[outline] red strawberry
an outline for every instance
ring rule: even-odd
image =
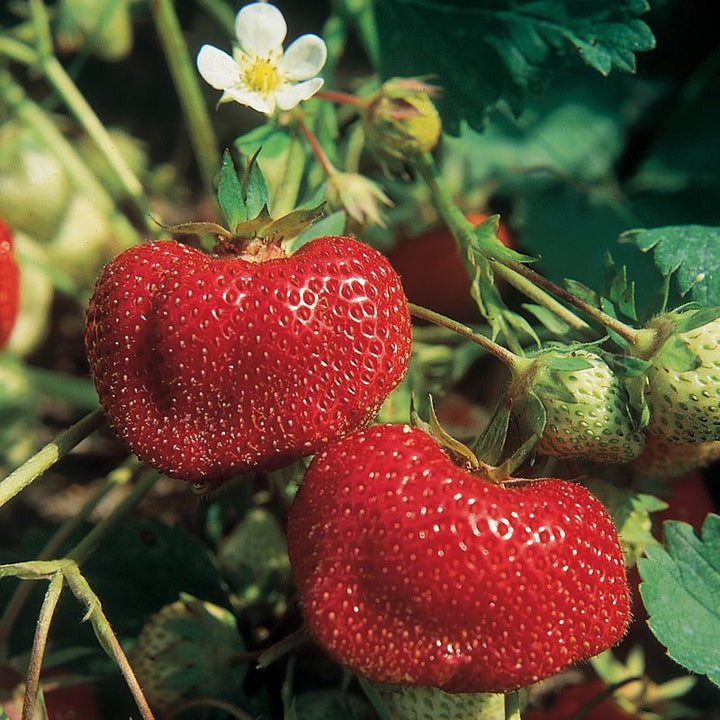
[[[19,302],[19,275],[18,266],[13,251],[13,242],[10,230],[4,222],[0,219],[0,351],[4,347],[8,340],[18,312]]]
[[[523,713],[523,720],[573,720],[583,708],[589,708],[580,716],[586,720],[631,720],[637,716],[626,712],[615,700],[612,694],[595,704],[601,694],[607,691],[607,686],[602,679],[592,679],[563,689],[559,695],[548,708],[540,709],[534,709]]]
[[[375,682],[436,687],[452,693],[497,692],[528,685],[611,646],[622,637],[629,619],[629,598],[620,545],[614,526],[603,506],[583,486],[555,479],[506,488],[489,482],[454,465],[436,443],[422,431],[408,426],[381,425],[360,430],[327,447],[313,459],[291,509],[288,530],[289,555],[309,629],[328,652],[349,669]]]
[[[471,281],[459,252],[456,241],[447,227],[441,225],[412,238],[402,237],[387,256],[400,275],[409,300],[459,321],[478,322],[481,316],[477,305],[470,294]],[[506,246],[513,247],[514,241],[505,224],[500,223],[498,237]],[[469,212],[466,217],[474,226],[486,221],[488,215],[477,212]]]
[[[153,242],[127,250],[107,266],[96,287],[88,311],[86,341],[89,361],[98,394],[114,430],[140,458],[165,474],[189,480],[220,481],[232,474],[280,467],[321,448],[325,443],[370,420],[404,373],[411,352],[410,318],[399,279],[382,254],[349,237],[322,237],[287,258],[277,245],[256,243],[237,255],[209,255],[176,242]]]

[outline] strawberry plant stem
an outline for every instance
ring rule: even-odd
[[[520,705],[519,694],[516,690],[505,694],[505,720],[521,720]]]
[[[436,207],[458,242],[462,250],[471,245],[479,250],[484,255],[495,271],[502,266],[511,272],[503,272],[502,276],[519,290],[558,315],[562,319],[576,329],[586,330],[588,325],[562,305],[553,300],[553,296],[574,307],[590,318],[612,331],[632,345],[636,343],[638,330],[614,318],[541,275],[523,263],[496,253],[493,249],[478,242],[473,232],[473,226],[465,217],[460,209],[456,206],[431,153],[424,153],[416,163],[416,167],[430,189]],[[520,278],[528,281],[535,289],[528,287],[527,282],[521,282]]]
[[[195,64],[191,61],[172,0],[151,0],[150,6],[154,21],[189,131],[190,139],[205,191],[209,197],[216,198],[214,186],[214,177],[221,163],[218,144],[202,93]]]
[[[151,233],[155,231],[149,219],[147,199],[141,183],[113,142],[106,129],[53,52],[49,17],[42,0],[34,0],[31,4],[32,18],[37,38],[36,60],[33,64],[40,68],[46,79],[63,100],[68,108],[83,127],[109,165],[139,213],[140,219]]]
[[[42,549],[37,556],[36,560],[48,560],[56,556],[66,541],[82,523],[86,521],[97,506],[115,487],[129,482],[138,464],[136,458],[132,457],[130,459],[111,472],[88,500],[84,504],[76,514],[66,520],[58,529]],[[27,599],[32,591],[31,583],[21,583],[16,589],[6,606],[0,618],[0,661],[7,659],[8,641],[13,628]]]
[[[226,4],[223,0],[197,0],[197,4],[205,10],[215,21],[221,29],[229,35],[234,36],[235,14],[230,6]]]
[[[291,139],[285,164],[286,171],[276,191],[273,201],[273,217],[281,217],[295,209],[305,166],[305,151],[301,140],[295,132]]]
[[[117,664],[134,699],[143,720],[154,720],[154,716],[125,654],[103,611],[99,600],[83,576],[77,564],[65,559],[66,566],[63,571],[66,582],[75,596],[87,609],[85,618],[91,621],[95,634],[100,644],[106,652]]]
[[[521,371],[533,362],[510,351],[483,335],[474,331],[469,327],[429,309],[412,303],[408,303],[409,311],[413,316],[446,328],[479,345],[502,362],[513,371]]]
[[[67,554],[66,558],[75,561],[79,566],[84,563],[100,542],[125,515],[138,504],[141,499],[150,491],[160,476],[155,470],[145,469],[138,479],[131,492],[116,506],[111,514],[99,522],[84,538],[76,547]]]
[[[102,409],[96,409],[72,426],[64,431],[4,479],[0,483],[0,507],[20,492],[65,455],[71,451],[74,447],[100,427],[104,421],[104,415]]]
[[[367,100],[348,93],[329,90],[321,90],[316,93],[316,97],[330,101],[335,103],[349,105],[363,109],[367,104]]]
[[[27,674],[22,716],[22,720],[32,720],[35,716],[35,709],[40,681],[40,674],[48,636],[52,620],[63,586],[63,572],[59,571],[52,575],[39,613],[30,656],[30,662]]]
[[[318,140],[314,134],[302,119],[298,119],[297,122],[300,129],[310,145],[318,161],[329,178],[338,172],[321,146]]]

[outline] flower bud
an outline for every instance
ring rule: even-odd
[[[328,181],[327,194],[328,200],[333,207],[343,207],[352,219],[361,224],[373,223],[385,227],[380,211],[380,205],[392,205],[391,201],[377,184],[360,174],[341,172],[332,173]]]
[[[409,160],[416,156],[433,149],[439,140],[441,129],[440,117],[430,97],[438,92],[436,87],[412,78],[393,78],[385,83],[375,96],[368,102],[363,119],[368,145],[379,154],[403,161]]]

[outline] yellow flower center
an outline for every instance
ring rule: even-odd
[[[256,58],[243,69],[242,79],[248,88],[263,95],[265,95],[277,88],[281,81],[277,68],[277,63],[273,60],[269,58]]]

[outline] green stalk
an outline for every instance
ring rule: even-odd
[[[117,664],[134,699],[143,720],[154,720],[154,716],[150,708],[124,651],[102,609],[101,603],[75,563],[70,561],[62,561],[67,564],[63,572],[65,580],[76,598],[87,608],[85,619],[89,619],[100,644],[106,652]]]
[[[97,207],[106,214],[113,227],[114,234],[120,247],[128,247],[138,242],[139,238],[137,231],[118,209],[114,201],[85,163],[74,148],[66,139],[42,108],[29,98],[22,87],[15,81],[9,72],[3,70],[0,74],[0,97],[25,125],[33,129],[37,137],[42,138],[46,147],[50,148],[71,177],[78,190],[92,197]],[[8,38],[0,38],[0,55],[6,54]]]
[[[67,554],[66,558],[82,565],[92,553],[100,542],[117,524],[124,517],[136,506],[141,499],[145,497],[161,476],[153,469],[146,469],[139,478],[132,490],[123,501],[116,506],[111,514],[99,522],[84,538],[76,547]]]
[[[533,361],[516,354],[496,343],[484,335],[475,332],[469,327],[429,309],[408,302],[408,307],[411,315],[448,329],[480,346],[506,365],[514,375],[520,374],[526,370],[532,365]]]
[[[104,126],[66,71],[54,55],[36,51],[26,45],[11,38],[2,38],[0,45],[0,54],[31,67],[39,68],[48,82],[62,99],[64,103],[92,140],[109,165],[137,210],[147,230],[154,233],[157,229],[150,220],[147,200],[141,183],[117,149]]]
[[[426,152],[416,162],[416,168],[427,184],[439,213],[452,232],[462,250],[472,243],[483,253],[494,270],[501,266],[512,272],[503,271],[503,277],[533,300],[555,313],[558,317],[577,330],[587,330],[587,324],[550,296],[553,296],[576,308],[588,317],[609,329],[633,345],[638,341],[638,330],[610,316],[539,274],[523,263],[504,257],[496,257],[492,248],[479,247],[474,237],[472,224],[467,221],[462,212],[454,203],[447,187],[431,154]]]
[[[72,426],[63,432],[29,459],[22,465],[0,482],[0,507],[15,496],[69,452],[77,445],[101,426],[104,421],[104,415],[102,409],[96,409]]]
[[[274,217],[281,217],[295,209],[305,167],[305,153],[302,143],[296,133],[292,138],[287,154],[286,171],[282,181],[276,191],[272,209]]]
[[[35,716],[35,705],[37,700],[40,681],[40,674],[48,636],[54,614],[63,586],[63,572],[56,572],[51,579],[39,613],[30,658],[30,663],[27,675],[22,715],[22,720],[32,720]]]
[[[190,58],[172,0],[151,0],[150,6],[157,31],[184,115],[204,188],[208,196],[212,198],[216,197],[214,180],[221,163],[218,144],[198,79],[198,75],[195,65]]]
[[[219,26],[230,35],[234,36],[234,29],[235,15],[230,6],[225,3],[224,0],[197,0],[197,4],[205,10],[215,21]]]
[[[521,720],[520,700],[518,691],[513,691],[505,694],[505,720]]]
[[[66,520],[58,529],[38,554],[36,560],[48,560],[56,556],[66,541],[82,523],[86,521],[97,506],[114,488],[129,481],[138,462],[136,458],[132,457],[107,476],[102,484],[84,504],[76,514]],[[21,583],[17,587],[0,617],[0,661],[7,659],[9,637],[26,601],[32,591],[31,583]]]

